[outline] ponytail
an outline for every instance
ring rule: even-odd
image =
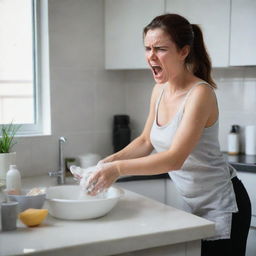
[[[192,63],[192,70],[193,74],[211,84],[214,88],[218,88],[217,87],[211,76],[211,70],[212,66],[211,65],[211,61],[204,44],[203,35],[201,30],[199,26],[195,24],[192,24],[192,28],[194,36],[194,39],[191,51]]]

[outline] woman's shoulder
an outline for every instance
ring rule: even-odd
[[[216,101],[216,95],[214,91],[214,88],[208,83],[204,81],[201,81],[197,83],[191,88],[190,96],[188,98],[188,102],[198,102],[203,103],[207,105],[211,105],[215,103]]]
[[[192,87],[192,92],[190,93],[203,94],[211,96],[209,95],[215,95],[214,91],[214,87],[205,81],[201,81],[203,80],[196,82]]]
[[[213,89],[212,90],[216,89],[216,85],[215,84],[213,85],[210,83],[198,77],[194,76],[190,82],[190,86],[193,87],[197,87],[208,88],[205,90],[209,89]]]

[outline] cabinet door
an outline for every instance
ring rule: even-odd
[[[245,187],[249,195],[251,201],[252,207],[252,213],[255,217],[256,215],[256,174],[252,173],[242,172],[238,172],[238,178],[241,180]]]
[[[164,10],[164,0],[112,0],[105,0],[105,69],[138,69],[147,68],[147,64],[145,58],[143,40],[143,28],[157,15],[163,14]]]
[[[170,13],[176,13],[181,15],[188,19],[190,23],[195,24],[199,24],[202,29],[206,46],[209,54],[211,58],[213,67],[225,67],[229,65],[229,46],[230,24],[230,0],[215,0],[217,1],[209,0],[166,0],[166,11]]]
[[[169,205],[178,209],[185,210],[185,207],[184,202],[180,195],[176,189],[176,188],[172,180],[170,179],[166,179],[166,204]]]
[[[246,252],[246,256],[255,256],[256,254],[256,248],[255,244],[256,238],[256,217],[254,216],[252,216],[251,227],[249,231],[249,233],[247,241]]]
[[[256,0],[232,0],[231,25],[231,30],[230,53],[230,65],[236,66],[247,65],[256,65],[256,51],[255,47],[256,37]]]
[[[155,180],[150,180],[132,181],[122,182],[118,182],[117,185],[125,189],[132,191],[150,198],[161,202],[164,203],[165,203],[165,179],[153,179]]]

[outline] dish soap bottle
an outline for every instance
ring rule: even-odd
[[[228,154],[231,155],[238,155],[239,153],[239,126],[237,125],[233,125],[232,124],[230,133],[228,135]]]
[[[6,189],[8,194],[21,194],[21,176],[19,171],[16,166],[17,165],[10,165],[9,169],[6,176]]]

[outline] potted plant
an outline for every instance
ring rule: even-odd
[[[12,123],[6,125],[2,125],[1,129],[0,130],[0,183],[5,184],[6,182],[6,174],[11,164],[15,164],[16,160],[16,152],[11,152],[12,147],[17,143],[13,140],[20,126],[15,125]]]

